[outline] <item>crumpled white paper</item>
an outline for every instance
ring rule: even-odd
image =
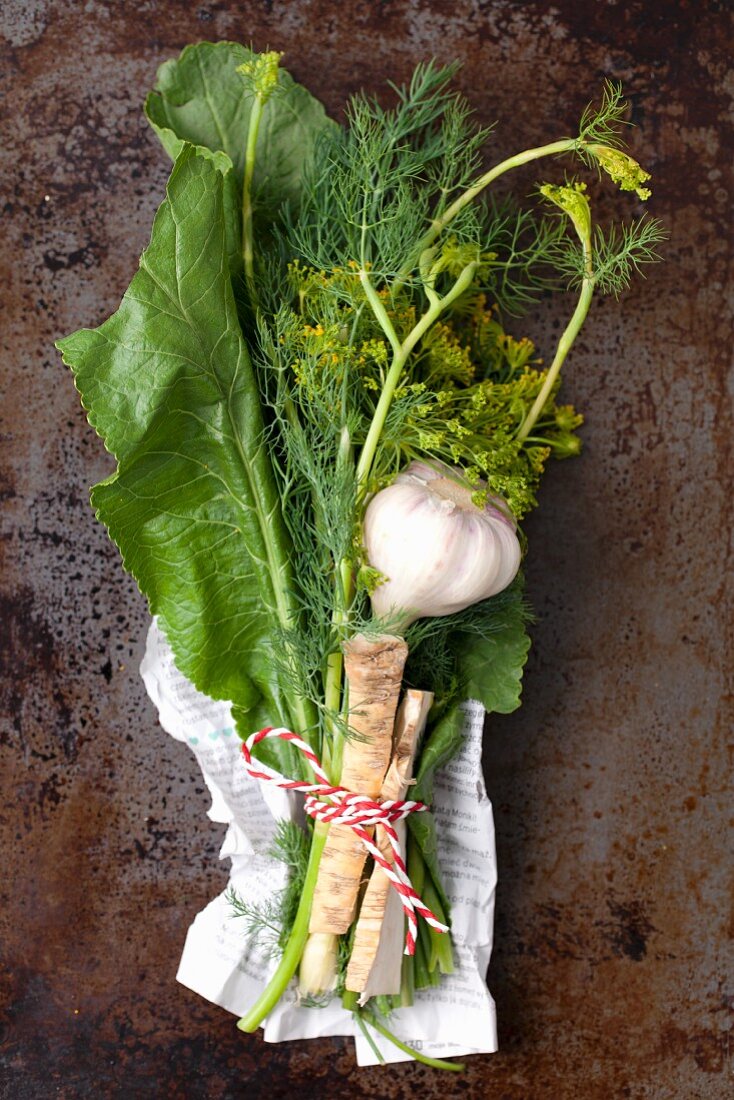
[[[436,777],[433,809],[444,885],[450,901],[456,971],[443,977],[439,987],[415,992],[415,1006],[394,1011],[388,1027],[410,1047],[437,1058],[496,1051],[497,1045],[495,1006],[484,982],[491,952],[496,869],[493,817],[481,770],[481,749],[484,712],[479,703],[465,703],[465,740],[461,752]],[[229,826],[219,856],[231,859],[230,886],[251,904],[267,897],[284,886],[285,867],[269,855],[277,819],[299,815],[301,797],[249,778],[243,765],[239,739],[234,731],[229,704],[213,701],[200,693],[178,672],[164,636],[153,621],[140,671],[163,728],[177,740],[185,742],[196,756],[212,798],[209,819]],[[176,979],[187,987],[238,1016],[242,1016],[259,996],[276,964],[262,959],[255,944],[249,943],[223,892],[198,914],[188,932]],[[351,1016],[336,998],[322,1009],[299,1005],[295,980],[264,1023],[264,1039],[271,1042],[336,1035],[354,1035],[358,1065],[377,1065],[377,1058]],[[409,1056],[373,1031],[372,1038],[386,1062],[407,1061]]]

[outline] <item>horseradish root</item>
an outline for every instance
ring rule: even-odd
[[[408,649],[402,638],[386,635],[370,638],[364,635],[357,635],[344,644],[345,670],[349,693],[349,725],[354,734],[344,745],[343,762],[340,784],[351,791],[373,798],[378,797],[391,756],[394,722]],[[321,861],[309,927],[309,932],[328,932],[339,934],[346,932],[354,919],[356,902],[366,855],[364,845],[348,826],[334,826],[330,830]]]
[[[346,989],[363,994],[362,1002],[375,995],[400,992],[404,915],[400,899],[382,868],[376,864],[373,868],[360,910],[346,978]],[[415,756],[433,700],[433,693],[408,689],[400,706],[395,725],[395,751],[379,794],[381,800],[404,799],[411,781]],[[392,861],[392,849],[384,829],[377,825],[375,840],[384,858]],[[395,825],[403,852],[405,850],[405,823],[401,821]]]
[[[351,791],[377,798],[392,754],[393,729],[408,648],[403,639],[390,635],[366,636],[359,633],[344,644],[344,667],[348,688],[350,729],[354,735],[344,745],[340,784]],[[299,974],[300,992],[320,993],[329,988],[321,960],[322,954],[335,956],[335,937],[346,932],[352,924],[366,856],[364,845],[349,827],[334,825],[330,829],[320,863],[309,924],[310,937],[318,934],[320,947],[307,944]]]

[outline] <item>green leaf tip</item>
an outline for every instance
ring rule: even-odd
[[[642,201],[647,200],[651,194],[651,190],[641,185],[651,178],[650,173],[646,172],[637,161],[623,151],[603,145],[590,145],[589,150],[598,164],[623,191],[635,192]]]

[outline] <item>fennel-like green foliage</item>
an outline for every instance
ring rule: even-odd
[[[231,887],[227,893],[227,900],[232,910],[232,915],[242,919],[247,938],[256,941],[259,952],[266,958],[278,956],[286,945],[295,920],[308,866],[310,838],[299,825],[292,821],[280,820],[269,853],[272,858],[284,864],[288,870],[288,878],[283,889],[263,902],[253,903],[242,897]]]

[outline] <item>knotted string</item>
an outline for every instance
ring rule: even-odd
[[[362,842],[368,852],[382,869],[399,895],[406,918],[405,954],[414,955],[417,935],[417,916],[422,917],[429,926],[442,933],[449,931],[422,901],[411,883],[403,857],[400,843],[394,824],[415,812],[424,812],[429,809],[424,803],[408,800],[376,800],[331,784],[318,758],[309,745],[288,729],[266,727],[251,735],[242,746],[247,772],[253,779],[274,784],[283,789],[305,793],[304,811],[315,820],[330,824],[348,826]],[[258,743],[271,738],[283,740],[294,746],[307,758],[318,782],[310,784],[286,779],[278,773],[252,758],[252,750]],[[392,852],[392,862],[384,856],[367,830],[378,825],[384,829]]]

